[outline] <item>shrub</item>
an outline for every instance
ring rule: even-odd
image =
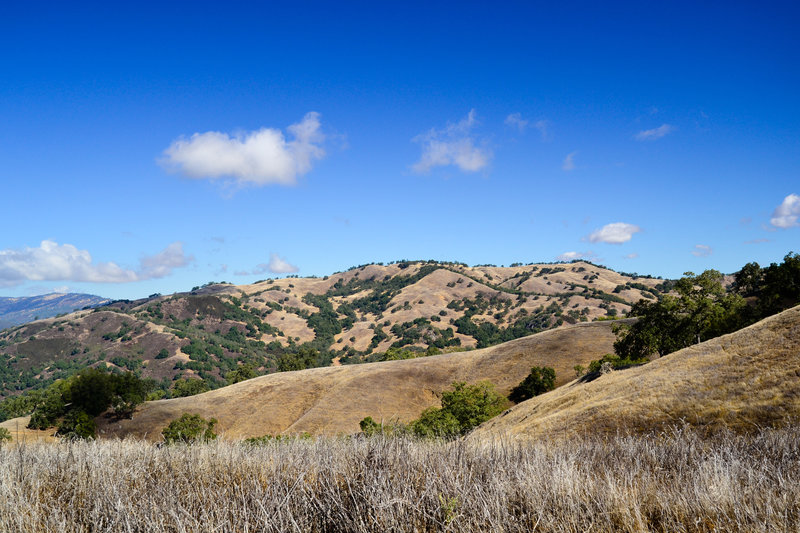
[[[508,399],[515,403],[519,403],[526,400],[543,393],[554,389],[556,376],[554,369],[549,367],[538,367],[532,367],[529,374],[520,384],[513,388]]]
[[[441,438],[451,438],[465,434],[482,423],[500,413],[507,406],[507,401],[494,390],[494,386],[488,382],[483,382],[473,385],[468,385],[463,382],[455,382],[452,386],[452,390],[444,392],[442,396],[442,407],[425,409],[418,420],[413,421],[410,425],[412,431],[416,436],[426,438],[434,437]]]
[[[0,448],[4,444],[11,441],[12,439],[11,433],[8,429],[0,427]]]
[[[172,397],[186,397],[196,395],[210,390],[210,388],[204,380],[193,378],[188,378],[186,379],[180,379],[175,382],[172,389]]]
[[[162,434],[166,443],[170,444],[177,443],[190,443],[205,442],[216,439],[217,435],[213,430],[218,420],[213,418],[207,420],[196,414],[185,413],[179,418],[174,420],[166,427],[162,430]]]

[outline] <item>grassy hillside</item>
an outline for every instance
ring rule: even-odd
[[[168,398],[174,379],[200,377],[211,389],[225,385],[228,373],[247,364],[259,375],[286,370],[379,360],[391,348],[407,350],[402,356],[485,347],[557,327],[625,313],[638,299],[656,299],[669,284],[656,279],[629,276],[587,263],[521,265],[512,267],[469,267],[459,263],[401,262],[387,265],[366,265],[322,278],[285,278],[241,286],[213,283],[186,293],[154,297],[133,302],[123,301],[53,319],[42,320],[0,332],[0,399],[42,387],[91,365],[136,371],[157,382]]]
[[[589,382],[576,381],[553,391],[522,403],[480,427],[471,436],[475,441],[503,435],[534,438],[546,435],[608,434],[649,431],[686,423],[703,430],[715,431],[724,428],[749,432],[760,427],[782,425],[800,416],[800,307],[795,307],[739,331],[673,353],[643,366],[609,373]]]
[[[351,434],[359,431],[359,421],[367,416],[405,421],[415,418],[426,408],[439,405],[438,394],[456,381],[476,382],[489,379],[503,395],[525,378],[533,365],[555,367],[558,385],[567,382],[574,376],[573,366],[584,365],[610,351],[614,339],[611,322],[594,322],[561,328],[512,341],[490,348],[413,359],[314,369],[263,376],[192,397],[149,402],[140,407],[131,420],[114,421],[100,417],[98,434],[103,437],[132,435],[160,441],[160,431],[168,422],[186,412],[196,413],[206,418],[218,418],[220,432],[233,439],[279,433]]]

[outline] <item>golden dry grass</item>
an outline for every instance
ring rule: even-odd
[[[226,437],[234,439],[269,434],[296,434],[304,432],[327,435],[350,434],[359,431],[358,422],[367,416],[386,421],[393,419],[407,421],[417,417],[426,408],[439,405],[438,395],[455,381],[475,382],[488,379],[504,394],[528,375],[531,366],[549,366],[555,368],[559,385],[572,379],[575,365],[587,363],[611,351],[614,335],[608,322],[580,324],[519,339],[490,348],[407,360],[313,369],[267,375],[193,397],[149,402],[139,408],[132,420],[113,422],[100,418],[99,435],[105,437],[130,435],[159,441],[164,426],[185,412],[197,413],[206,418],[215,417],[219,422],[219,429]]]
[[[525,445],[502,442],[477,445],[396,439],[321,439],[271,443],[256,447],[223,441],[204,445],[159,447],[136,440],[43,444],[0,449],[0,531],[20,533],[59,532],[331,532],[565,532],[796,532],[800,526],[800,453],[795,427],[742,436],[722,432],[709,440],[685,429],[641,438],[575,439],[565,443],[545,440]]]
[[[765,426],[780,425],[800,415],[800,307],[795,307],[737,332],[676,352],[643,366],[609,373],[587,383],[576,381],[551,392],[522,403],[480,427],[470,437],[477,440],[509,435],[519,438],[538,438],[543,435],[563,435],[650,431],[676,424],[688,423],[703,430],[716,431],[722,428],[749,431]]]

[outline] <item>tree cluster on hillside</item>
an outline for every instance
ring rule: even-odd
[[[724,276],[716,270],[708,270],[699,275],[689,272],[674,284],[673,289],[676,294],[664,294],[658,301],[642,300],[633,305],[629,315],[639,317],[633,325],[623,325],[617,328],[618,338],[614,345],[615,353],[622,359],[630,361],[642,360],[654,354],[662,356],[686,347],[739,329],[778,312],[800,304],[800,255],[791,253],[786,255],[782,263],[763,268],[756,263],[749,263],[736,273],[734,283],[727,289],[723,286]]]
[[[122,418],[130,418],[137,406],[144,402],[148,392],[154,386],[151,381],[141,379],[133,373],[116,374],[90,368],[65,381],[59,381],[49,388],[38,403],[34,407],[28,427],[32,429],[46,429],[57,426],[57,435],[72,438],[95,438],[96,428],[93,418],[111,408],[113,415]]]

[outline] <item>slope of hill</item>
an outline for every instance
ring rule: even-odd
[[[462,264],[425,261],[366,265],[322,278],[293,278],[271,279],[249,285],[211,284],[183,293],[134,301],[118,301],[96,309],[39,321],[0,332],[0,398],[43,386],[90,366],[105,366],[138,371],[158,382],[167,393],[175,378],[200,377],[213,389],[225,384],[225,374],[246,364],[261,374],[282,370],[362,362],[375,359],[392,347],[419,352],[433,352],[486,347],[548,329],[624,313],[640,298],[655,299],[670,283],[646,277],[631,277],[588,263],[518,265],[513,267],[469,267]]]
[[[111,300],[94,295],[74,293],[53,293],[44,295],[29,297],[0,297],[0,329],[11,327],[29,322],[34,320],[47,318],[81,309],[85,307],[94,307],[108,302]]]
[[[676,352],[643,366],[609,373],[587,383],[579,380],[518,405],[478,428],[470,437],[478,440],[504,435],[529,438],[546,435],[609,434],[659,430],[671,425],[685,423],[710,431],[723,427],[743,431],[785,423],[800,416],[800,307],[795,307],[738,331]]]
[[[140,407],[132,419],[118,422],[100,418],[98,434],[103,437],[133,435],[159,441],[161,429],[170,421],[185,412],[196,413],[206,418],[215,417],[219,422],[219,429],[229,438],[240,438],[270,434],[296,434],[304,432],[332,435],[358,433],[360,420],[367,416],[386,421],[393,419],[408,421],[419,416],[424,408],[440,405],[438,395],[456,381],[476,382],[490,380],[505,395],[528,374],[532,366],[550,366],[556,369],[557,384],[568,382],[574,375],[573,367],[578,364],[584,365],[610,351],[615,338],[610,322],[594,322],[565,327],[515,340],[490,348],[412,359],[313,369],[267,375],[191,397],[149,402]]]

